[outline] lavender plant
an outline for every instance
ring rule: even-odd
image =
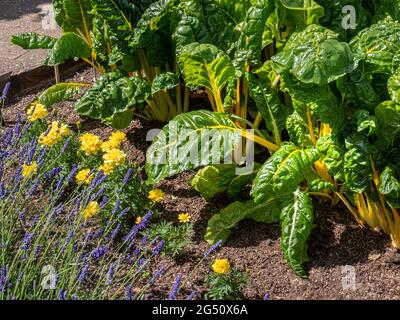
[[[21,119],[15,126],[4,131],[0,140],[0,220],[1,224],[0,247],[0,299],[104,299],[143,298],[145,292],[162,275],[163,269],[158,266],[153,276],[152,269],[161,248],[159,243],[152,243],[138,237],[139,233],[147,227],[153,214],[150,210],[142,218],[140,224],[135,224],[124,237],[121,228],[121,218],[130,213],[131,207],[123,207],[123,202],[118,199],[118,191],[110,192],[110,185],[116,185],[120,191],[131,182],[132,169],[125,171],[122,183],[116,184],[112,182],[119,177],[103,170],[94,170],[84,177],[84,183],[79,184],[78,174],[82,163],[71,165],[71,160],[76,158],[76,145],[74,136],[64,124],[55,122],[37,138],[27,139],[32,133],[32,122]],[[110,157],[103,165],[112,166],[118,157]],[[130,287],[143,288],[136,290],[134,297],[125,290]],[[112,206],[111,214],[102,214]],[[117,171],[122,174],[124,167],[120,166]],[[143,275],[150,275],[147,280]]]

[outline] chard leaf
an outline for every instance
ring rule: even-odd
[[[338,80],[337,83],[338,88],[345,97],[348,102],[352,102],[357,106],[366,108],[372,111],[379,102],[379,98],[375,91],[375,90],[371,83],[366,77],[364,73],[358,68],[350,74]]]
[[[63,31],[64,32],[75,32],[79,31],[86,36],[89,36],[89,31],[91,28],[91,20],[90,13],[92,8],[90,0],[52,0],[53,5],[55,14],[56,21]]]
[[[85,41],[81,37],[74,33],[70,32],[69,33],[65,33],[56,41],[46,59],[44,63],[47,65],[52,66],[63,63],[69,59],[76,58],[90,58],[91,50]]]
[[[345,152],[346,152],[333,135],[326,135],[319,138],[316,146],[318,150],[321,154],[321,160],[324,162],[328,169],[329,173],[333,175],[336,180],[343,179],[343,170],[344,160],[343,162]]]
[[[316,1],[312,0],[279,0],[278,2],[280,5],[281,10],[286,17],[286,21],[288,25],[291,30],[298,29],[303,29],[309,25],[315,24],[319,24],[319,19],[324,16],[324,8],[319,5]]]
[[[271,197],[293,192],[297,189],[300,182],[303,181],[308,172],[311,170],[314,163],[319,157],[319,152],[314,148],[304,149],[300,149],[292,145],[288,144],[283,146],[264,163],[258,173],[254,181],[251,194],[254,199],[255,203],[260,203],[267,200]]]
[[[397,104],[400,104],[400,73],[397,73],[395,74],[389,78],[388,84],[388,88],[389,94],[392,100],[393,101]]]
[[[303,147],[312,146],[313,144],[309,137],[308,132],[308,126],[305,120],[301,117],[297,111],[295,111],[290,115],[289,115],[286,121],[286,128],[288,132],[290,139],[296,146]]]
[[[220,50],[215,45],[205,44],[193,43],[183,47],[179,60],[179,61],[184,79],[187,85],[195,88],[200,87],[205,87],[211,91],[215,96],[220,95],[220,92],[231,78],[235,77],[235,71],[228,56]]]
[[[386,19],[363,30],[350,42],[350,44],[358,59],[365,61],[365,69],[367,73],[379,73],[390,74],[392,67],[392,61],[400,45],[400,23],[391,19],[389,16]]]
[[[302,264],[308,261],[307,250],[307,241],[314,226],[313,223],[313,211],[312,200],[308,194],[297,189],[293,194],[291,202],[283,210],[281,216],[282,223],[281,228],[281,246],[283,250],[285,259],[286,261],[296,274],[303,278],[307,278],[307,274],[304,270]]]
[[[236,196],[243,191],[243,188],[253,180],[255,176],[253,172],[242,174],[237,173],[238,166],[231,164],[220,164],[218,165],[210,165],[201,169],[191,178],[190,182],[191,186],[201,194],[204,199],[209,200],[213,198],[218,194],[226,192],[232,198]],[[255,168],[259,167],[259,165],[255,163]]]
[[[280,76],[282,76],[281,88],[290,94],[293,104],[295,110],[302,114],[306,111],[304,107],[307,106],[315,113],[321,122],[329,124],[334,131],[337,131],[342,125],[345,119],[345,111],[343,105],[339,103],[335,95],[332,91],[329,85],[318,86],[311,84],[305,84],[295,80],[290,74],[286,73]]]
[[[109,71],[109,67],[118,63],[128,60],[134,61],[135,54],[134,51],[129,48],[129,42],[132,32],[132,28],[131,23],[128,19],[128,14],[132,11],[122,10],[125,8],[120,1],[98,0],[91,0],[93,8],[92,12],[93,14],[93,47],[96,53],[96,60],[101,62],[104,67]],[[136,66],[135,62],[128,71],[134,71]]]
[[[400,183],[396,176],[396,174],[395,170],[391,167],[386,167],[381,174],[380,179],[380,183],[379,192],[383,194],[392,198],[396,199],[400,198]]]
[[[52,86],[45,90],[38,98],[38,102],[46,106],[47,107],[51,107],[53,104],[65,101],[72,98],[79,93],[82,88],[89,85],[81,83],[60,83]]]
[[[357,64],[348,44],[337,40],[338,35],[330,30],[320,26],[314,25],[310,25],[303,31],[293,33],[282,51],[272,58],[276,66],[279,73],[289,72],[298,80],[304,83],[320,85],[325,85],[338,79],[351,72],[356,68]]]
[[[118,123],[118,127],[121,128],[121,123],[126,124],[121,117],[133,106],[143,104],[150,94],[150,88],[148,84],[140,78],[135,77],[131,78],[126,77],[122,72],[111,72],[104,75],[97,81],[91,89],[86,92],[83,96],[75,105],[75,109],[79,114],[96,119],[106,119],[116,116],[114,120],[108,120],[108,122],[114,123]]]
[[[167,124],[162,130],[153,140],[152,144],[147,151],[146,171],[148,176],[148,183],[156,183],[166,178],[182,172],[211,164],[221,163],[226,159],[230,159],[233,151],[241,140],[241,132],[236,125],[227,114],[212,112],[204,110],[200,110],[187,113],[180,114]]]
[[[11,43],[12,43],[21,47],[24,49],[51,49],[54,45],[56,43],[57,39],[46,35],[40,35],[34,32],[28,32],[15,36],[14,34],[11,38]]]
[[[354,147],[345,153],[344,158],[344,177],[347,188],[351,191],[355,193],[363,193],[369,188],[372,175],[372,169],[369,155],[365,151],[358,147]]]
[[[267,18],[272,12],[274,8],[274,4],[272,1],[258,0],[250,7],[242,24],[240,29],[241,35],[236,45],[238,49],[235,53],[235,64],[256,65],[260,63],[263,46],[263,34]]]
[[[285,124],[287,117],[292,111],[290,107],[286,106],[281,102],[277,92],[273,90],[268,82],[259,80],[256,77],[249,73],[246,73],[246,78],[248,83],[250,96],[252,97],[256,104],[258,110],[262,115],[266,123],[268,130],[276,135],[280,137],[281,131],[285,128]]]
[[[255,204],[252,199],[245,202],[235,201],[220,211],[218,214],[214,214],[212,218],[209,220],[206,232],[205,239],[209,244],[214,244],[220,240],[224,242],[228,239],[232,229],[236,228],[239,222],[245,219],[252,219],[258,222],[269,223],[275,223],[279,222],[280,216],[282,209],[287,203],[290,198],[284,196],[282,197],[278,197],[272,198],[267,201],[260,204]]]
[[[385,101],[378,105],[375,110],[375,115],[377,119],[377,124],[378,128],[377,131],[377,135],[386,146],[392,146],[395,140],[400,137],[400,106],[392,101]]]
[[[353,116],[356,121],[357,127],[357,132],[361,132],[365,131],[367,134],[369,136],[375,133],[377,125],[377,123],[376,125],[377,120],[375,116],[371,116],[369,112],[367,110],[363,110],[361,109],[356,112]]]
[[[154,94],[159,91],[171,89],[178,86],[180,82],[179,74],[174,73],[170,72],[163,72],[165,73],[158,74],[154,79],[152,83],[152,89],[151,87],[152,94]]]

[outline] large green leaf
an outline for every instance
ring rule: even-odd
[[[310,0],[280,0],[276,2],[278,2],[280,6],[281,15],[286,17],[286,23],[291,30],[298,29],[303,29],[309,25],[318,24],[321,17],[324,16],[324,8],[319,5],[316,1]]]
[[[70,32],[62,35],[55,43],[47,57],[44,63],[51,66],[63,63],[69,59],[76,58],[90,58],[91,50],[85,41],[81,37],[74,33]]]
[[[133,60],[135,55],[134,50],[129,47],[130,39],[133,29],[131,22],[128,18],[129,11],[124,11],[121,1],[97,0],[91,0],[93,8],[92,12],[93,18],[93,26],[92,30],[93,34],[93,47],[96,53],[96,60],[101,63],[108,70],[110,66],[111,66],[127,59]],[[137,63],[134,63],[129,71],[134,71]]]
[[[400,23],[388,17],[388,18],[361,31],[350,43],[354,52],[356,53],[357,57],[365,62],[365,70],[369,73],[381,73],[390,74],[392,67],[393,58],[396,52],[398,52],[400,44]]]
[[[229,79],[235,77],[235,70],[228,56],[214,45],[208,44],[192,43],[182,48],[182,52],[179,58],[181,69],[186,85],[193,87],[205,87],[211,91],[214,95],[219,94],[222,89],[227,83]]]
[[[281,87],[283,91],[288,92],[292,99],[294,109],[302,115],[305,114],[306,106],[309,107],[322,123],[328,123],[334,131],[340,129],[345,119],[345,113],[344,106],[339,103],[329,84],[320,86],[312,84],[305,84],[295,80],[290,74],[285,73],[281,75],[282,79]]]
[[[85,35],[89,35],[89,31],[91,28],[91,19],[90,15],[91,7],[91,0],[52,0],[54,8],[55,14],[55,18],[57,22],[64,32],[79,32]]]
[[[375,110],[375,115],[377,119],[377,124],[378,128],[377,131],[377,135],[386,146],[392,146],[395,140],[400,137],[400,105],[398,105],[392,101],[385,101],[378,105]]]
[[[389,78],[388,84],[388,88],[389,94],[391,98],[396,104],[400,104],[400,72],[393,75]]]
[[[118,117],[115,120],[109,119],[108,122],[125,123],[121,117],[134,106],[140,105],[144,103],[150,94],[150,88],[146,81],[137,77],[127,78],[122,72],[112,72],[104,75],[97,81],[91,89],[87,91],[84,95],[75,105],[75,109],[79,114],[96,119],[105,119],[115,117]]]
[[[180,83],[180,79],[179,74],[170,72],[163,72],[165,73],[158,74],[154,79],[152,83],[152,87],[151,90],[152,94],[154,94],[159,91],[171,89],[177,87]]]
[[[266,123],[267,127],[271,132],[280,137],[280,133],[284,128],[287,117],[292,111],[291,107],[284,105],[281,101],[279,97],[278,92],[271,88],[271,84],[264,80],[260,80],[250,73],[246,73],[246,78],[248,83],[250,96],[252,97],[256,104],[258,110],[262,115]]]
[[[21,47],[24,49],[51,49],[54,45],[56,43],[57,39],[46,35],[40,35],[34,32],[26,32],[28,33],[23,33],[16,36],[14,34],[11,38],[11,43],[12,43]]]
[[[345,152],[344,148],[340,144],[335,136],[331,135],[326,135],[319,138],[316,146],[318,150],[321,154],[321,159],[327,167],[329,172],[336,180],[343,179],[343,160]]]
[[[267,18],[270,15],[274,8],[274,1],[258,0],[248,10],[245,18],[242,24],[240,24],[240,29],[241,35],[236,45],[238,49],[235,53],[235,60],[236,64],[251,65],[256,65],[260,63],[261,55],[263,47],[263,35]]]
[[[307,274],[304,270],[302,264],[308,261],[307,250],[307,241],[314,226],[313,223],[313,211],[312,200],[308,194],[297,189],[293,194],[292,201],[283,209],[281,217],[282,222],[281,231],[281,244],[284,254],[285,260],[294,271],[298,275],[303,278],[307,278]]]
[[[396,174],[395,170],[391,167],[386,167],[381,174],[380,179],[380,183],[379,192],[392,198],[396,199],[400,198],[400,183],[396,175]]]
[[[309,129],[307,123],[300,115],[296,110],[290,115],[288,117],[285,125],[291,141],[297,146],[302,147],[312,146],[313,144],[308,133]]]
[[[238,26],[244,19],[245,15],[251,4],[250,1],[212,0],[201,0],[197,1],[187,0],[181,0],[173,15],[172,22],[172,38],[179,53],[182,47],[193,42],[206,43],[216,45],[230,56],[235,51],[235,44],[240,35]]]
[[[357,64],[355,60],[348,44],[337,40],[338,35],[328,29],[315,25],[311,25],[303,31],[293,33],[284,48],[283,51],[273,57],[273,61],[280,72],[290,72],[295,78],[304,83],[311,83],[321,85],[330,83],[351,72],[356,68]]]
[[[167,125],[162,130],[154,139],[152,144],[147,151],[146,171],[148,176],[148,183],[156,183],[167,177],[169,177],[184,171],[212,164],[223,163],[224,159],[231,159],[231,154],[235,147],[241,140],[241,132],[229,115],[222,113],[215,113],[204,110],[200,110],[183,114],[179,114]]]
[[[228,238],[233,228],[235,228],[241,220],[248,219],[252,219],[259,222],[268,223],[275,223],[279,222],[280,216],[282,209],[290,199],[287,197],[276,197],[270,199],[267,201],[260,204],[254,204],[253,200],[249,200],[245,202],[237,201],[229,205],[216,214],[209,220],[206,232],[205,239],[208,243],[213,244],[221,240],[225,242]]]
[[[190,182],[191,186],[201,194],[206,200],[210,200],[218,194],[225,192],[231,197],[236,197],[241,191],[242,193],[244,187],[254,179],[255,173],[252,171],[242,174],[237,172],[238,167],[233,164],[218,164],[216,165],[210,165],[201,169],[191,178]],[[259,168],[259,164],[255,163],[255,168]]]
[[[308,172],[311,170],[314,163],[319,157],[319,153],[315,148],[301,149],[290,144],[284,145],[264,163],[258,173],[254,182],[251,194],[256,203],[261,203],[275,196],[293,192],[297,189],[300,182],[303,181]]]
[[[77,94],[78,94],[83,87],[91,86],[86,84],[80,83],[75,83],[72,82],[68,83],[59,83],[52,86],[45,90],[38,98],[38,102],[46,106],[46,107],[50,107],[54,104],[73,98]]]
[[[344,177],[347,188],[351,191],[355,193],[362,193],[368,189],[370,185],[370,181],[372,176],[372,170],[370,158],[368,154],[363,150],[361,148],[355,147],[346,152],[344,156]]]
[[[342,94],[348,102],[354,103],[358,107],[363,107],[368,109],[373,110],[379,102],[379,98],[374,89],[370,81],[366,78],[365,74],[361,70],[361,68],[358,68],[350,74],[342,78],[337,81],[337,85]]]

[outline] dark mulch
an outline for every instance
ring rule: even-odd
[[[343,207],[331,208],[315,200],[315,226],[309,241],[309,254],[310,262],[305,266],[309,273],[309,279],[305,280],[298,278],[285,263],[280,246],[280,228],[278,224],[268,225],[243,220],[232,234],[225,246],[220,249],[216,255],[220,257],[227,257],[239,269],[248,271],[251,279],[251,284],[244,292],[244,299],[260,299],[268,292],[270,299],[400,299],[400,253],[391,247],[391,241],[387,236],[373,232],[356,224],[347,210]],[[171,284],[178,273],[189,274],[195,267],[208,247],[203,239],[208,219],[231,201],[223,196],[211,202],[206,201],[190,188],[188,181],[193,173],[187,172],[176,177],[168,179],[157,186],[166,191],[166,196],[160,207],[164,218],[175,221],[178,213],[187,212],[192,215],[194,226],[194,246],[190,251],[175,259],[163,257],[167,272],[154,289],[154,295],[170,290]],[[125,131],[130,142],[125,145],[125,150],[131,160],[144,164],[145,160],[145,151],[150,143],[146,141],[147,132],[153,128],[161,127],[160,124],[136,120]],[[205,293],[201,281],[208,269],[212,258],[208,258],[190,277],[183,292],[185,294],[193,290]],[[12,125],[17,113],[22,111],[37,94],[34,93],[18,99],[5,111],[5,118],[8,125]],[[74,111],[72,102],[66,102],[58,105],[58,117],[73,126],[80,118]],[[105,137],[112,130],[96,121],[85,119],[81,121],[84,129]],[[70,81],[90,81],[94,78],[91,70],[84,70],[74,76]],[[348,268],[354,268],[356,280],[356,288],[347,288],[345,281]]]

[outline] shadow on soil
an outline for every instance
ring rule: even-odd
[[[44,5],[51,5],[52,1],[50,0],[1,0],[0,3],[0,21],[5,20],[15,20],[20,18],[25,15],[32,14],[39,14],[39,20],[41,15],[47,15],[42,9]]]

